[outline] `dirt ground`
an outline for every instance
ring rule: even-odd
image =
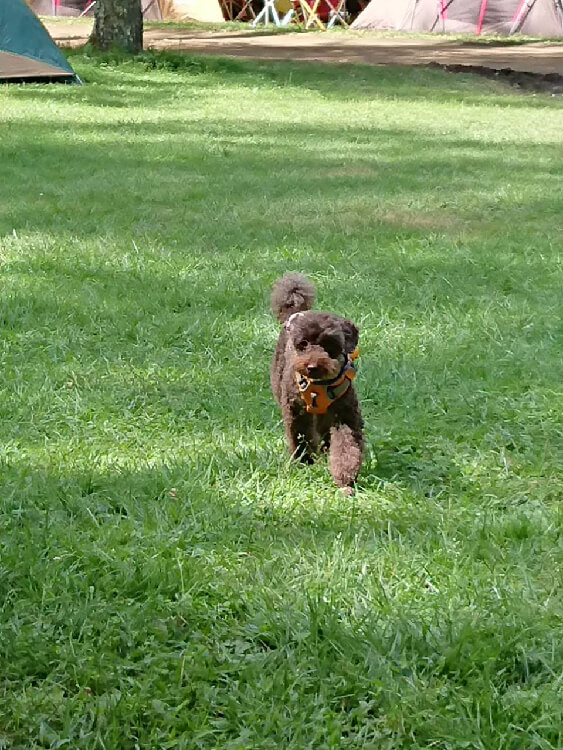
[[[172,49],[195,53],[275,60],[292,60],[308,62],[358,63],[378,65],[422,65],[437,64],[454,70],[460,65],[473,67],[477,73],[485,69],[500,70],[507,69],[534,74],[563,76],[563,45],[551,42],[537,42],[508,44],[459,41],[437,37],[393,37],[367,33],[354,32],[270,34],[258,31],[238,32],[217,32],[182,30],[173,27],[145,29],[145,46],[160,49]],[[53,37],[61,45],[80,45],[86,41],[90,31],[90,23],[83,21],[57,21],[45,23]]]

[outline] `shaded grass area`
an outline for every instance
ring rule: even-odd
[[[493,82],[423,70],[254,64],[149,53],[139,63],[74,53],[71,59],[85,87],[2,87],[0,101],[0,324],[2,328],[0,550],[0,745],[10,748],[556,748],[561,746],[562,526],[561,256],[562,106],[557,99],[515,95]],[[304,270],[318,285],[320,307],[351,316],[362,327],[359,387],[367,423],[367,455],[356,498],[343,500],[331,484],[326,465],[295,467],[285,456],[281,425],[268,390],[268,366],[278,330],[268,311],[269,286],[285,270]]]

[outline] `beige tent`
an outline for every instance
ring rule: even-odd
[[[160,0],[161,11],[163,19],[177,19],[175,20],[189,19],[202,22],[220,23],[224,21],[223,14],[218,0]]]
[[[483,33],[508,35],[518,33],[532,36],[547,37],[563,37],[563,0],[372,0],[351,27],[357,29],[394,29],[398,30],[455,33]]]
[[[149,20],[193,20],[203,22],[220,22],[224,20],[219,0],[142,0],[144,19]],[[95,0],[27,0],[31,7],[38,14],[60,16],[84,16],[93,15],[95,7]]]

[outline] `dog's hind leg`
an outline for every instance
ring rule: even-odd
[[[341,423],[333,425],[330,431],[329,465],[332,476],[338,487],[346,489],[351,493],[362,463],[363,453],[363,438],[361,425]]]

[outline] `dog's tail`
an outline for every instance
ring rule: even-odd
[[[301,312],[312,309],[315,298],[315,286],[304,276],[297,273],[288,273],[274,283],[271,298],[271,304],[273,313],[278,320],[283,323],[294,313]]]

